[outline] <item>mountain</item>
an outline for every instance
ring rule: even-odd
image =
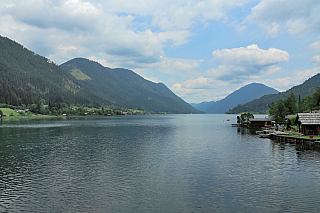
[[[27,104],[25,105],[32,104],[38,102],[38,97],[32,93],[30,92],[26,92],[19,88],[14,87],[10,86],[6,83],[2,81],[0,81],[0,92],[1,90],[0,97],[0,103],[9,103],[12,105],[18,105]]]
[[[98,102],[102,103],[100,98],[87,90],[81,82],[80,82],[73,76],[46,58],[36,54],[33,52],[25,48],[21,45],[7,38],[0,36],[0,79],[2,83],[25,93],[31,93],[36,96],[51,102],[65,102],[83,104],[87,105],[91,103]],[[7,104],[15,105],[16,104],[10,101]]]
[[[190,105],[199,110],[203,112],[207,111],[208,108],[216,102],[214,101],[210,101],[212,102],[208,102],[194,103],[190,103]]]
[[[241,105],[237,106],[227,112],[229,113],[236,114],[244,112],[250,112],[264,114],[268,113],[269,109],[269,104],[273,103],[272,102],[276,103],[278,100],[283,99],[283,100],[288,98],[292,92],[297,96],[297,100],[298,100],[300,95],[300,99],[302,99],[308,95],[312,94],[316,91],[318,86],[320,86],[320,73],[319,73],[314,76],[310,78],[303,83],[299,85],[295,86],[284,92],[279,92],[281,93],[267,95],[263,96],[260,98]]]
[[[198,113],[200,112],[177,96],[162,83],[155,83],[147,80],[130,70],[118,68],[114,69],[103,66],[99,63],[82,58],[75,58],[59,66],[72,74],[84,85],[92,92],[100,97],[100,98],[125,107],[133,109],[146,109],[155,112],[184,113]]]
[[[134,109],[143,109],[155,112],[182,113],[198,113],[200,112],[177,96],[162,83],[155,83],[146,80],[132,71],[124,69],[114,69],[106,68],[96,62],[90,61],[86,59],[74,59],[59,66],[54,63],[50,60],[31,51],[16,42],[4,37],[0,36],[0,103],[15,105],[38,103],[41,98],[47,102],[66,103],[85,106],[113,106],[117,108],[124,107]]]
[[[263,95],[270,94],[278,93],[278,91],[274,89],[263,84],[257,83],[252,83],[250,84],[245,86],[235,91],[223,99],[219,101],[213,102],[203,102],[199,104],[193,105],[193,106],[199,110],[203,111],[206,113],[226,113],[227,111],[240,104],[246,103],[255,99],[262,97]]]

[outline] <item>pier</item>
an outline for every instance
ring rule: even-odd
[[[283,135],[279,135],[271,133],[270,135],[270,139],[275,140],[279,142],[289,143],[302,144],[306,143],[311,144],[320,145],[320,141],[319,139],[309,138],[296,137],[292,136]]]

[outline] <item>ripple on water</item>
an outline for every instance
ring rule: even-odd
[[[0,125],[0,128],[48,128],[61,127],[65,127],[70,126],[70,124],[58,123],[54,123],[50,124],[14,124]]]
[[[320,153],[314,150],[304,150],[288,144],[280,144],[251,135],[248,131],[230,127],[230,123],[224,122],[226,115],[160,115],[158,116],[145,116],[113,118],[54,121],[17,124],[0,127],[0,212],[112,212],[116,211],[131,212],[299,212],[304,211],[315,212],[319,207],[320,179]]]

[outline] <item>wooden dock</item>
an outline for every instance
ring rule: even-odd
[[[320,145],[320,141],[319,139],[309,138],[305,138],[289,136],[284,135],[270,134],[270,139],[275,140],[279,142],[290,143],[301,144],[305,143],[312,144]]]
[[[233,128],[234,127],[241,127],[241,124],[231,124]]]

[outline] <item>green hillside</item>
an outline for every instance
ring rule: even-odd
[[[76,78],[46,58],[36,54],[17,43],[7,38],[0,36],[0,80],[12,87],[18,88],[27,93],[32,93],[40,98],[44,99],[51,102],[64,102],[87,105],[94,102],[98,103],[102,103],[100,98],[94,94],[87,90],[82,83],[77,80]]]
[[[90,80],[81,80],[82,84],[86,86],[89,90],[101,98],[122,106],[133,109],[146,109],[155,112],[184,113],[199,113],[199,111],[197,110],[170,91],[163,83],[154,83],[143,78],[130,70],[118,68],[116,69],[107,68],[96,62],[81,58],[77,58],[69,61],[59,66],[71,73],[75,70],[79,70],[82,73],[90,78]]]
[[[9,86],[8,84],[0,80],[0,92],[1,90],[0,97],[0,103],[1,103],[18,106],[19,105],[26,104],[24,105],[32,104],[38,102],[38,97],[32,93],[31,92],[27,92],[19,88]]]
[[[38,55],[12,40],[0,36],[0,93],[0,103],[17,106],[22,105],[34,104],[47,103],[64,103],[64,105],[74,105],[104,107],[139,109],[156,112],[179,113],[198,113],[199,111],[194,108],[173,93],[162,83],[155,83],[146,80],[132,71],[124,69],[114,69],[106,68],[96,62],[90,61],[86,59],[74,59],[60,66],[57,65],[45,57]]]
[[[244,104],[239,105],[228,111],[227,113],[236,114],[244,112],[248,112],[265,114],[268,113],[269,109],[269,104],[278,102],[278,100],[283,99],[283,100],[288,98],[292,92],[296,95],[297,99],[298,99],[300,95],[300,99],[302,99],[307,96],[315,92],[320,84],[320,74],[318,74],[306,80],[303,84],[296,86],[295,86],[284,92],[282,92],[275,94],[266,95],[260,98]]]

